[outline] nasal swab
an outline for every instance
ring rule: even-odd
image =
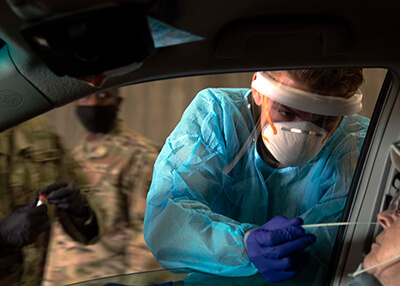
[[[380,224],[377,222],[337,222],[333,223],[328,223],[314,224],[310,224],[302,225],[303,228],[311,228],[316,227],[331,226],[350,225],[358,225],[356,224],[365,225],[375,225]],[[356,276],[370,270],[380,266],[394,261],[400,259],[400,254],[396,256],[385,261],[365,269],[359,270],[353,273],[351,273],[348,275],[354,277]]]
[[[348,275],[354,277],[356,276],[370,270],[380,266],[394,261],[400,258],[400,254],[392,258],[380,263],[373,266],[369,267],[365,269],[359,270],[353,273],[351,273]]]
[[[337,222],[333,223],[328,223],[314,224],[310,224],[302,225],[303,228],[323,227],[326,226],[333,226],[350,225],[358,225],[356,224],[365,225],[369,225],[369,224],[373,225],[380,224],[377,222]]]
[[[37,205],[37,207],[45,203],[45,201],[47,198],[47,196],[43,194],[40,194],[38,200],[36,207]]]

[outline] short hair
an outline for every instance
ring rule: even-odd
[[[364,82],[363,72],[361,68],[348,68],[344,69],[306,69],[292,70],[270,71],[266,73],[273,75],[286,72],[292,80],[303,84],[318,93],[318,91],[323,94],[334,95],[347,98],[353,95]]]

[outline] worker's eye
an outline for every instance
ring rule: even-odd
[[[279,110],[278,112],[284,117],[290,119],[295,117],[296,116],[293,112],[286,110]]]

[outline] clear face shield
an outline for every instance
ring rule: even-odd
[[[362,108],[362,95],[360,91],[348,98],[331,95],[326,95],[302,90],[284,84],[274,79],[265,72],[258,72],[252,83],[252,88],[256,90],[259,94],[259,102],[262,108],[261,119],[262,140],[269,153],[280,163],[285,166],[297,166],[302,165],[310,161],[320,152],[327,140],[333,133],[339,125],[343,116],[358,113]]]

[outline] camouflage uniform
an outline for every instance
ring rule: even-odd
[[[29,203],[36,195],[35,191],[61,179],[74,179],[80,186],[88,185],[79,166],[66,151],[58,136],[52,130],[43,118],[37,117],[0,134],[0,220],[2,220],[17,209]],[[49,238],[49,231],[41,234],[35,243],[25,247],[21,250],[9,249],[0,249],[0,285],[40,285],[43,274],[45,259]],[[67,216],[62,216],[63,224],[76,239],[82,239],[82,235],[74,228]],[[48,211],[51,221],[55,221],[58,216],[55,206],[49,206]]]
[[[108,276],[162,268],[148,249],[143,238],[143,223],[147,194],[152,176],[153,166],[159,151],[159,147],[139,134],[124,127],[121,121],[114,129],[99,140],[89,142],[84,140],[73,152],[75,159],[80,163],[91,181],[91,196],[99,210],[98,220],[104,232],[96,244],[86,246],[77,243],[72,240],[59,228],[51,244],[44,285],[55,285],[66,284]]]

